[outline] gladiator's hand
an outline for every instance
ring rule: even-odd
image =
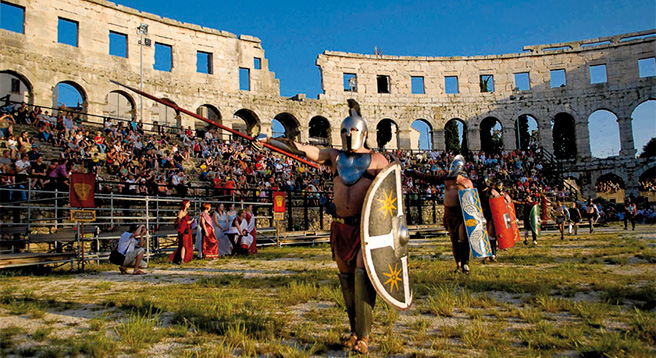
[[[306,156],[305,152],[298,149],[296,146],[295,142],[288,138],[284,138],[278,137],[280,138],[270,138],[266,141],[268,144],[277,148],[298,156]]]

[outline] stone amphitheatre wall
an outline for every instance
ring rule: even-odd
[[[626,181],[627,191],[637,188],[637,175],[656,164],[651,160],[635,160],[631,114],[638,105],[656,97],[656,77],[639,77],[638,60],[656,57],[656,30],[574,42],[524,47],[523,53],[473,57],[412,57],[356,54],[328,51],[318,56],[316,63],[321,72],[323,93],[315,100],[301,94],[291,98],[280,97],[279,82],[269,68],[261,42],[256,38],[179,22],[100,0],[7,0],[2,2],[24,8],[24,32],[20,33],[0,29],[0,88],[6,88],[7,75],[20,78],[25,88],[18,97],[36,105],[56,106],[56,85],[62,82],[72,85],[82,93],[85,111],[90,114],[109,115],[108,94],[118,91],[134,106],[136,117],[140,115],[140,98],[110,83],[110,79],[138,87],[143,67],[143,89],[193,112],[203,105],[211,109],[224,125],[237,127],[246,123],[246,130],[271,134],[274,117],[284,125],[288,135],[307,142],[311,120],[318,120],[329,128],[327,142],[339,146],[339,123],[346,113],[345,99],[354,97],[360,102],[370,130],[369,145],[377,143],[376,127],[384,118],[397,124],[396,139],[400,148],[411,148],[412,122],[420,119],[428,124],[432,133],[432,148],[445,149],[444,126],[451,119],[460,119],[465,127],[469,150],[480,150],[480,124],[485,118],[495,117],[502,126],[504,150],[516,149],[515,127],[518,116],[530,115],[536,119],[540,130],[540,144],[553,151],[551,122],[557,114],[566,113],[574,119],[578,155],[571,167],[572,173],[589,192],[599,174],[597,168],[610,168]],[[588,117],[598,109],[609,110],[617,116],[622,148],[616,157],[602,161],[590,157]],[[58,43],[58,18],[78,23],[78,46]],[[172,46],[172,64],[171,72],[154,70],[154,43]],[[109,55],[109,31],[127,36],[127,58]],[[143,103],[143,122],[148,124],[161,119],[161,108],[146,99]],[[197,73],[196,51],[212,54],[211,74]],[[606,65],[606,83],[590,84],[591,65]],[[529,73],[530,89],[513,93],[515,73]],[[551,89],[550,70],[565,70],[566,86]],[[142,23],[147,24],[152,45],[141,47],[136,29]],[[459,92],[452,94],[445,93],[445,76],[458,77]],[[492,75],[494,83],[494,92],[481,93],[480,77]],[[357,91],[344,91],[344,73],[356,75]],[[249,70],[250,90],[240,90],[240,68]],[[411,77],[423,77],[423,94],[412,94]],[[174,115],[174,126],[195,126],[192,118]],[[377,76],[387,76],[389,93],[378,93]],[[255,58],[260,59],[261,69],[255,68]]]

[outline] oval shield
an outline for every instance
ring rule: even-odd
[[[479,195],[477,189],[463,189],[458,191],[459,198],[464,220],[466,233],[468,237],[473,258],[482,258],[492,256],[492,251],[491,246],[486,228],[486,221],[483,214]]]
[[[507,203],[504,197],[494,197],[489,200],[495,229],[499,247],[501,249],[505,249],[514,246],[517,236],[519,236],[519,232],[516,223],[514,208]]]
[[[390,305],[401,310],[409,308],[412,302],[412,293],[410,287],[408,267],[408,244],[409,236],[404,215],[401,180],[401,167],[399,162],[394,162],[389,165],[378,174],[372,183],[365,198],[361,221],[361,247],[366,269],[369,277],[378,294]]]

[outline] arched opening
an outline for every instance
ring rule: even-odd
[[[557,159],[571,159],[576,158],[577,152],[575,126],[575,120],[569,113],[558,113],[552,121],[553,144],[554,154]]]
[[[252,110],[246,109],[240,109],[233,115],[233,119],[241,119],[241,121],[237,121],[233,122],[232,129],[251,136],[257,136],[261,131],[261,126],[260,121],[257,115]]]
[[[376,128],[377,140],[377,144],[378,148],[385,149],[398,149],[398,125],[391,119],[383,119],[378,123]]]
[[[180,128],[181,125],[180,120],[180,116],[179,112],[172,108],[163,104],[154,102],[151,108],[151,119],[153,126],[153,130],[158,130],[159,126]],[[172,104],[176,104],[172,100],[165,98],[161,99]]]
[[[646,196],[653,198],[656,194],[656,166],[653,166],[640,175],[639,180],[639,188],[641,195]]]
[[[283,136],[290,139],[294,140],[298,140],[300,135],[300,125],[296,117],[289,113],[284,112],[279,114],[274,117],[274,122],[277,121],[283,128]]]
[[[86,112],[86,95],[82,87],[74,82],[68,81],[64,81],[57,84],[54,88],[54,98],[55,100],[54,107],[64,109],[68,111],[82,113]]]
[[[635,108],[631,115],[633,136],[636,153],[639,157],[656,157],[656,101],[654,99],[643,102]]]
[[[444,129],[445,143],[445,148],[448,153],[461,153],[463,154],[467,152],[466,126],[465,122],[458,118],[454,118],[446,122]]]
[[[25,102],[28,104],[32,104],[33,100],[32,95],[32,84],[22,75],[13,71],[0,71],[0,97],[10,96],[8,100],[15,102]]]
[[[494,117],[487,117],[481,122],[480,127],[481,150],[488,154],[500,154],[503,150],[503,128],[499,120]]]
[[[410,125],[413,130],[411,133],[411,149],[428,150],[433,150],[433,132],[432,127],[428,121],[424,119],[417,119]]]
[[[516,121],[515,130],[517,141],[517,145],[518,149],[525,151],[531,149],[536,149],[539,145],[539,126],[537,120],[534,116],[528,114],[520,115]]]
[[[122,119],[125,120],[132,120],[135,116],[136,112],[135,105],[134,101],[129,95],[122,91],[113,91],[108,94],[106,102],[105,111],[109,117]]]
[[[222,125],[222,119],[220,111],[215,107],[209,104],[205,104],[197,108],[196,113],[201,116],[216,122]],[[194,118],[194,128],[196,132],[196,137],[204,138],[205,132],[215,127],[207,122]],[[219,128],[218,132],[219,138],[223,137],[221,130]]]
[[[619,191],[624,189],[624,182],[621,177],[613,173],[608,173],[600,176],[597,180],[595,184],[595,188],[597,193],[615,193]]]
[[[597,158],[605,158],[618,155],[621,149],[621,144],[617,116],[613,113],[607,110],[597,110],[588,117],[588,126],[590,141],[590,146],[591,156]]]
[[[310,120],[309,125],[309,140],[310,144],[329,146],[331,143],[331,137],[330,125],[329,121],[325,117],[319,116],[315,116]]]

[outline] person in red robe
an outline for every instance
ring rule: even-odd
[[[251,244],[248,250],[249,255],[257,253],[256,238],[256,234],[255,217],[253,211],[253,206],[254,205],[250,204],[246,206],[246,217],[247,227],[246,229],[253,239]]]
[[[203,254],[205,258],[214,259],[218,259],[218,241],[215,234],[214,229],[213,222],[212,218],[209,213],[211,208],[211,204],[207,203],[202,204],[203,210],[200,216],[200,223],[202,230],[202,238]]]
[[[192,225],[194,221],[189,214],[188,211],[190,204],[189,200],[183,200],[181,207],[176,218],[174,226],[178,233],[177,243],[178,247],[170,257],[170,261],[176,264],[184,262],[186,263],[191,261],[193,257],[193,244]]]

